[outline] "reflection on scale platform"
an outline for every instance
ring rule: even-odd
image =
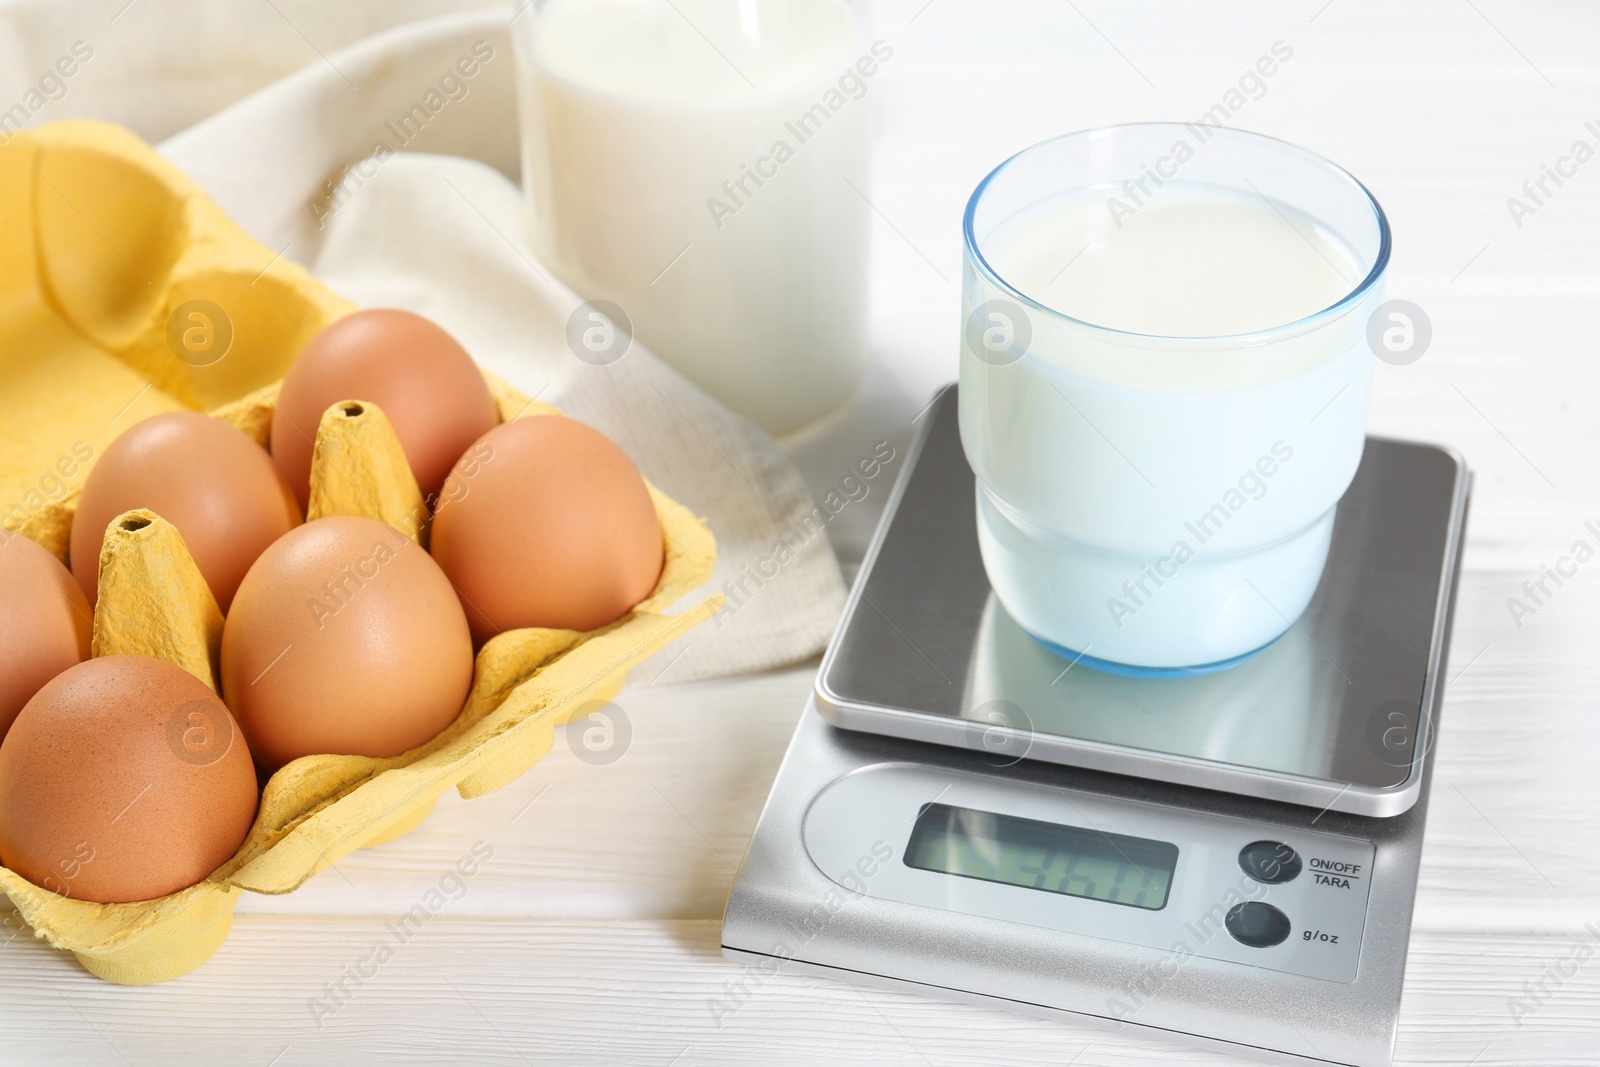
[[[1292,631],[1248,661],[1225,672],[1157,680],[1114,675],[1064,661],[1025,632],[991,594],[983,610],[966,681],[961,717],[993,728],[982,744],[1005,758],[1027,758],[1037,735],[1053,735],[1108,746],[1153,750],[1321,779],[1342,777],[1336,763],[1340,702],[1350,685],[1333,666],[1345,649],[1333,643],[1320,650]],[[1404,771],[1378,761],[1379,787],[1404,779]]]

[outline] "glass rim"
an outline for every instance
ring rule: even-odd
[[[861,0],[839,0],[850,14],[854,29],[852,49],[837,67],[778,88],[760,90],[752,95],[710,100],[663,100],[648,95],[624,93],[588,85],[542,67],[544,76],[560,83],[566,89],[579,95],[608,102],[622,101],[630,106],[664,114],[702,114],[732,111],[755,103],[771,101],[833,85],[844,75],[854,70],[863,55],[870,55],[872,46],[882,42],[872,39],[870,25]],[[521,3],[508,21],[514,61],[531,69],[539,63],[533,51],[543,9],[552,0],[514,0],[513,7]],[[520,28],[515,24],[531,11],[533,17]],[[850,103],[857,103],[866,96],[850,97]],[[857,75],[867,80],[875,75]]]
[[[1082,319],[1046,305],[1018,290],[995,270],[980,250],[973,229],[977,207],[992,183],[1016,162],[1036,151],[1065,140],[1088,137],[1094,134],[1154,127],[1181,129],[1194,125],[1179,122],[1151,121],[1094,127],[1055,136],[1021,149],[995,167],[980,181],[969,198],[963,217],[963,243],[969,258],[987,279],[1013,298],[1045,314],[1097,332],[1138,339],[1177,342],[1233,341],[1245,348],[1264,343],[1279,334],[1293,332],[1342,315],[1369,293],[1386,271],[1391,251],[1391,231],[1387,216],[1371,191],[1345,168],[1317,152],[1276,137],[1233,127],[1207,125],[1208,129],[1284,146],[1312,163],[1326,167],[1350,182],[1364,197],[1378,224],[1380,243],[1370,271],[1349,292],[1325,308],[1278,325],[1237,334],[1205,335],[1152,334],[1112,327]]]

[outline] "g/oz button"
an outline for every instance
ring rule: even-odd
[[[1292,930],[1288,917],[1281,910],[1264,902],[1253,901],[1236,904],[1225,916],[1225,927],[1234,939],[1247,946],[1260,948],[1271,947],[1282,943]]]
[[[1274,885],[1291,881],[1302,872],[1302,862],[1296,851],[1285,843],[1267,840],[1260,840],[1247,845],[1239,853],[1239,863],[1242,870],[1253,879],[1264,884]]]

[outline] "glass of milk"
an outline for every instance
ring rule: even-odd
[[[966,211],[959,419],[965,451],[978,480],[978,541],[998,600],[1025,630],[1060,653],[1101,669],[1138,674],[1188,674],[1230,666],[1286,633],[1310,601],[1326,561],[1336,508],[1362,457],[1373,360],[1364,329],[1379,300],[1390,250],[1390,230],[1380,206],[1355,177],[1318,155],[1266,136],[1196,124],[1137,124],[1071,134],[1027,149],[999,166],[975,189]]]
[[[872,79],[894,52],[887,44],[866,42],[862,19],[848,0],[534,0],[515,20],[528,238],[546,266],[593,306],[575,312],[592,318],[568,335],[606,337],[610,329],[627,330],[717,398],[777,436],[812,424],[849,398],[863,373],[867,351],[868,189],[868,100]],[[603,345],[597,363],[615,353]]]

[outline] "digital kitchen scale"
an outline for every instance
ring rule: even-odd
[[[1237,668],[1186,678],[1133,678],[1101,673],[1042,648],[994,601],[978,554],[972,474],[961,451],[953,386],[926,413],[730,893],[722,933],[724,954],[757,972],[810,972],[1299,1062],[1386,1066],[1391,1061],[1422,840],[1435,725],[1470,478],[1459,454],[1429,446],[1369,438],[1356,478],[1340,504],[1328,564],[1310,607],[1285,636]]]

